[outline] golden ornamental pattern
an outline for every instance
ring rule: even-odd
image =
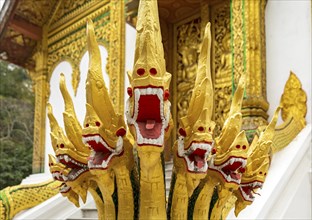
[[[189,22],[183,24],[177,27],[177,64],[176,68],[177,78],[177,118],[180,118],[186,115],[188,109],[189,103],[192,93],[196,76],[197,66],[197,62],[199,51],[199,47],[201,40],[201,18],[197,18]]]
[[[216,133],[219,134],[230,109],[231,98],[232,94],[232,57],[230,23],[230,7],[229,3],[227,4],[223,4],[217,7],[213,11],[212,18],[214,30],[214,42],[213,46],[214,56],[214,82],[215,102],[214,119],[216,123]]]

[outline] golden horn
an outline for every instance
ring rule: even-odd
[[[104,126],[108,129],[111,124],[112,124],[112,120],[116,117],[113,106],[110,100],[108,91],[105,85],[103,75],[102,75],[100,51],[97,43],[95,35],[92,21],[88,19],[87,28],[87,42],[89,54],[89,66],[86,85],[87,103],[93,106],[94,109],[101,120],[106,122]]]
[[[87,147],[83,144],[82,139],[82,128],[80,124],[76,115],[73,103],[70,95],[66,87],[65,77],[63,73],[62,73],[60,77],[60,88],[64,101],[65,107],[65,111],[63,114],[64,123],[65,129],[66,134],[68,138],[73,144],[74,146],[78,151],[87,153],[89,152]]]

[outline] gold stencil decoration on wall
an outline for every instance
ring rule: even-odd
[[[213,58],[213,62],[214,66],[213,70],[214,74],[215,100],[215,116],[216,128],[215,130],[218,135],[224,122],[228,114],[230,109],[232,89],[232,55],[231,50],[230,19],[230,7],[229,3],[227,4],[221,4],[215,7],[212,11],[212,18],[214,31]]]
[[[176,68],[177,76],[177,118],[180,118],[186,115],[195,81],[197,68],[197,62],[199,50],[200,43],[201,41],[200,37],[201,31],[201,18],[196,18],[189,22],[181,25],[177,27],[177,64]]]

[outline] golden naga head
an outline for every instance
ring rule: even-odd
[[[151,151],[162,152],[164,143],[165,135],[168,131],[169,127],[170,119],[169,84],[170,86],[171,74],[166,72],[163,47],[161,39],[161,35],[159,22],[157,1],[153,0],[145,0],[140,2],[138,13],[136,44],[134,66],[132,73],[128,74],[131,86],[128,89],[129,98],[127,104],[127,109],[126,114],[129,127],[136,140],[138,146],[138,150],[143,150],[139,146],[154,146]],[[144,150],[152,149],[144,147]]]
[[[254,200],[257,189],[262,188],[264,182],[270,166],[271,151],[272,145],[272,140],[274,136],[275,128],[277,121],[280,108],[279,106],[275,112],[270,123],[260,135],[260,137],[255,136],[250,148],[249,153],[247,160],[246,170],[241,179],[241,182],[238,190],[234,192],[237,198],[235,205],[235,212],[236,216],[248,205],[250,205]]]
[[[67,137],[63,131],[63,130],[59,125],[52,112],[52,106],[48,103],[48,116],[50,123],[51,131],[50,133],[52,145],[56,155],[57,161],[63,164],[67,167],[72,168],[75,173],[72,180],[74,180],[83,172],[88,171],[87,162],[88,153],[82,152],[78,149],[85,147],[80,145],[80,148],[73,144],[72,140],[69,139],[70,135]],[[70,124],[65,124],[66,127],[70,126]],[[78,133],[80,131],[75,131]]]
[[[179,132],[180,136],[174,147],[174,157],[175,167],[182,170],[182,172],[186,172],[187,178],[193,183],[195,178],[199,180],[204,178],[207,172],[208,168],[207,160],[213,145],[213,131],[216,124],[211,120],[213,109],[213,89],[211,77],[210,64],[211,36],[210,24],[209,22],[206,27],[199,57],[198,66],[195,83],[188,111],[185,117],[181,118]]]
[[[213,156],[210,162],[209,169],[214,172],[210,172],[220,179],[221,183],[230,188],[237,188],[240,183],[241,179],[242,173],[245,169],[247,157],[249,146],[246,136],[245,131],[241,131],[242,118],[241,109],[244,91],[245,83],[245,75],[242,75],[238,84],[238,86],[234,94],[229,115],[224,124],[221,132],[220,136],[215,139],[215,146],[212,152]]]
[[[52,157],[50,157],[51,162],[50,167],[50,171],[55,178],[63,182],[82,198],[84,202],[86,201],[87,191],[89,186],[89,182],[84,180],[88,179],[90,176],[89,170],[87,164],[87,159],[91,151],[84,144],[81,139],[82,135],[82,128],[77,119],[72,100],[66,87],[64,74],[61,74],[60,83],[60,88],[65,104],[65,110],[63,114],[66,135],[58,124],[52,112],[52,106],[48,104],[48,116],[50,121],[51,131],[51,137],[52,143],[57,159],[54,161]],[[55,166],[59,169],[59,173],[55,170]]]
[[[121,156],[124,152],[124,139],[126,139],[126,127],[122,115],[116,114],[110,99],[108,91],[106,87],[102,73],[100,52],[95,35],[92,21],[88,19],[87,30],[87,42],[89,54],[89,67],[86,84],[86,113],[83,126],[84,127],[82,132],[83,142],[90,147],[91,153],[88,161],[88,165],[91,171],[102,170],[108,169],[116,156]],[[131,147],[128,143],[127,147]],[[125,149],[129,151],[132,149]]]
[[[55,180],[62,182],[62,183],[60,186],[60,190],[59,190],[62,195],[62,196],[67,197],[69,201],[73,203],[76,207],[80,207],[79,201],[79,197],[78,193],[73,190],[71,186],[67,185],[68,175],[64,175],[64,173],[63,173],[66,168],[67,167],[63,164],[57,161],[57,160],[54,156],[49,154],[49,168],[52,175]],[[86,200],[86,192],[81,195],[81,197],[85,203]],[[85,193],[85,197],[84,195]]]

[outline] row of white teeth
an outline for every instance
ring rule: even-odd
[[[181,136],[179,136],[178,141],[178,154],[180,157],[184,157],[187,163],[188,169],[191,171],[202,172],[206,172],[208,168],[208,164],[206,161],[210,152],[212,148],[212,145],[205,143],[192,143],[191,147],[186,151],[184,149],[184,138]],[[201,149],[206,150],[204,157],[205,165],[201,168],[196,167],[194,161],[190,161],[190,160],[188,157],[191,153],[195,151],[197,149]]]
[[[115,149],[113,149],[107,145],[105,141],[104,141],[100,135],[94,135],[92,136],[83,137],[82,139],[84,144],[85,144],[91,147],[92,149],[92,146],[87,143],[90,141],[95,141],[97,144],[100,143],[107,149],[110,151],[110,152],[119,154],[122,150],[123,145],[123,141],[122,137],[119,136],[117,142]]]
[[[245,200],[253,202],[251,201],[253,201],[255,197],[251,194],[251,195],[246,194],[244,190],[240,189],[241,192]]]
[[[77,178],[79,175],[89,169],[86,167],[83,168],[78,170],[79,171],[74,172],[74,174],[71,173],[68,177],[66,175],[62,174],[59,172],[53,172],[52,175],[53,178],[59,180],[61,178],[65,181],[71,180],[71,181]]]
[[[93,162],[89,160],[88,163],[88,167],[91,168],[99,168],[99,169],[103,168],[107,168],[109,162],[113,156],[118,155],[122,152],[123,146],[123,140],[121,136],[118,137],[117,143],[115,149],[110,148],[105,142],[99,135],[97,135],[93,136],[83,137],[83,141],[85,144],[89,144],[86,142],[91,141],[96,141],[96,143],[100,143],[99,142],[107,149],[111,152],[111,153],[107,159],[105,160],[103,160],[102,164],[93,164]],[[96,155],[96,151],[94,149],[93,150],[91,145],[89,145],[91,148],[91,152],[90,157],[92,158]]]
[[[60,160],[64,159],[67,163],[70,162],[78,166],[83,167],[88,167],[84,164],[80,163],[75,160],[74,160],[70,157],[67,155],[58,155],[56,159],[57,163],[60,163]]]
[[[137,140],[137,144],[163,145],[164,139],[164,131],[168,126],[170,118],[170,111],[169,111],[171,104],[169,101],[163,102],[163,90],[159,88],[149,88],[141,89],[137,88],[134,90],[135,96],[134,112],[133,117],[131,117],[129,109],[130,103],[130,99],[127,100],[127,110],[126,115],[128,123],[134,125],[136,130]],[[141,135],[138,124],[137,125],[136,120],[138,116],[139,106],[139,100],[141,95],[157,95],[160,101],[160,115],[162,122],[161,134],[158,138],[154,139],[145,138]],[[166,114],[164,118],[164,115],[164,107],[166,110]]]
[[[81,174],[87,170],[88,170],[88,168],[84,168],[82,169],[77,170],[79,171],[74,172],[74,174],[71,172],[68,177],[68,179],[72,181],[73,180],[74,180]],[[63,179],[65,177],[63,174]]]
[[[247,162],[246,161],[245,159],[239,158],[233,158],[233,156],[230,160],[223,164],[219,166],[214,166],[214,161],[213,157],[211,161],[210,162],[210,166],[208,166],[212,169],[219,171],[228,182],[236,182],[234,183],[240,184],[241,181],[240,177],[239,179],[233,179],[230,175],[226,175],[221,169],[228,165],[232,165],[235,162],[241,162],[242,164],[238,169],[241,167],[245,167]]]
[[[67,192],[71,187],[66,185],[63,185],[60,190],[61,193]]]

